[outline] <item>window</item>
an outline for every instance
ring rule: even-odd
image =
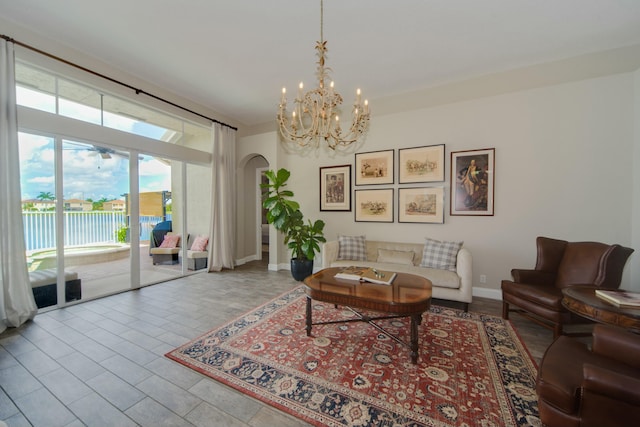
[[[75,119],[169,143],[191,147],[211,153],[210,128],[112,95],[84,84],[75,82],[29,64],[17,61],[16,66],[16,83],[17,101],[19,105]]]

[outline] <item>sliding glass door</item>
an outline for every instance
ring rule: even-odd
[[[173,183],[171,161],[130,151],[56,137],[19,133],[21,172],[22,204],[29,271],[36,289],[38,305],[42,308],[79,300],[91,299],[178,277],[188,272],[182,261],[183,254],[179,249],[190,242],[186,237],[177,245],[178,249],[167,256],[154,257],[152,250],[162,245],[165,232],[187,235],[181,231],[186,226],[181,222],[174,224],[173,200],[185,192],[186,181],[178,178],[178,184]]]
[[[131,285],[130,241],[127,226],[126,208],[124,198],[129,192],[129,153],[98,145],[62,140],[62,176],[64,251],[64,260],[65,270],[78,275],[82,285],[82,299],[89,299],[129,289]]]
[[[182,275],[181,251],[182,247],[186,243],[182,236],[180,225],[174,222],[173,207],[172,162],[168,160],[148,155],[139,155],[138,160],[139,210],[140,240],[140,285],[143,286],[171,279]],[[179,187],[175,193],[180,193]]]
[[[22,206],[28,270],[32,288],[39,307],[51,306],[57,304],[58,298],[58,267],[56,214],[55,141],[53,137],[20,133],[19,138],[20,168],[21,172]]]

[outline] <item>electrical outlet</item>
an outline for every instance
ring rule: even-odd
[[[480,275],[480,283],[485,284],[487,279],[486,275]]]

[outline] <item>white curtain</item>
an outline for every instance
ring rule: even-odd
[[[9,327],[17,327],[35,316],[37,309],[30,284],[26,260],[21,200],[16,101],[14,56],[13,43],[0,38],[0,283],[2,291],[0,295],[0,332]]]
[[[214,122],[212,134],[213,140],[211,202],[212,200],[210,235],[210,247],[208,263],[208,271],[220,271],[224,268],[234,269],[235,239],[236,175],[235,162],[236,130]]]

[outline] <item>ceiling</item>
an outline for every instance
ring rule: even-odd
[[[97,58],[118,69],[221,114],[239,125],[256,126],[273,122],[283,85],[293,94],[299,82],[304,80],[306,89],[315,87],[315,43],[320,37],[320,0],[116,0],[102,1],[70,0],[0,0],[0,17],[65,46]],[[612,49],[640,44],[640,0],[568,0],[543,2],[531,0],[326,0],[324,6],[324,39],[328,41],[327,66],[333,70],[332,76],[347,105],[354,99],[356,88],[361,88],[375,115],[376,101],[381,103],[387,98],[477,77]]]

